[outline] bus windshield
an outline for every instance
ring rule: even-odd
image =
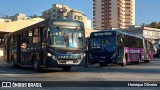
[[[57,27],[55,28],[49,28],[50,32],[49,30],[50,42],[50,46],[52,47],[67,48],[82,48],[83,46],[83,39],[84,35],[83,37],[84,33],[83,35],[84,30],[76,29],[76,27],[73,29],[65,28],[61,28]]]
[[[115,49],[116,43],[116,39],[115,35],[107,35],[109,36],[106,35],[104,36],[102,36],[92,37],[90,41],[90,48],[93,50],[102,51],[103,49],[105,53],[106,51],[109,52],[113,51]]]

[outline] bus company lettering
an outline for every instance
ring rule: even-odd
[[[59,59],[66,58],[73,58],[73,56],[58,56]]]
[[[140,50],[130,50],[130,53],[140,53]]]
[[[12,87],[42,87],[42,84],[40,83],[21,83],[17,82],[19,83],[13,82],[12,85]]]

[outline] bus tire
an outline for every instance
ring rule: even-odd
[[[104,67],[107,66],[107,63],[102,62],[104,63],[99,63],[100,67]]]
[[[33,63],[32,67],[35,72],[40,72],[40,65],[39,61],[35,56],[33,59]]]
[[[71,66],[63,66],[62,69],[64,71],[70,71],[71,70]]]

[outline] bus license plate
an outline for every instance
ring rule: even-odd
[[[68,64],[73,64],[73,61],[71,60],[65,62]]]

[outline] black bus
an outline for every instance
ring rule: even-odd
[[[11,64],[12,67],[16,67],[22,65],[30,65],[34,68],[32,69],[37,72],[40,71],[41,67],[59,67],[63,69],[65,71],[69,71],[71,68],[71,66],[80,65],[84,65],[85,63],[85,35],[84,26],[82,22],[73,20],[61,19],[56,19],[52,20],[45,20],[41,22],[25,28],[9,34],[5,35],[4,40],[4,61]]]
[[[107,30],[102,30],[104,31],[92,32],[90,36],[88,48],[88,53],[90,54],[87,54],[88,60],[91,64],[98,63],[101,65],[99,66],[105,66],[110,63],[121,64],[119,65],[124,66],[128,63],[134,63],[138,64],[142,61],[146,61],[146,48],[145,39],[142,37],[137,36],[120,31],[116,30],[111,30],[113,31]],[[151,56],[149,57],[152,57],[152,54],[150,54]]]

